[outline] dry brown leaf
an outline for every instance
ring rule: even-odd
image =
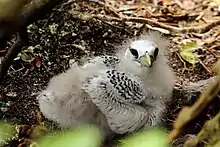
[[[191,0],[181,0],[183,1],[179,0],[176,0],[176,2],[182,9],[187,10],[193,10],[195,7],[195,2],[194,2]]]
[[[172,4],[173,0],[162,0],[162,1],[165,5],[169,5]]]

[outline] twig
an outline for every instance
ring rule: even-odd
[[[199,62],[208,73],[212,76],[213,76],[213,72],[204,64],[202,60],[199,59]]]
[[[212,50],[213,49],[208,48],[207,50],[216,58],[218,58],[218,55],[215,54]]]
[[[13,61],[17,56],[24,46],[28,44],[28,37],[27,30],[25,29],[23,29],[19,32],[17,40],[12,46],[7,53],[5,57],[4,57],[0,66],[0,81],[2,81],[4,76],[7,72]]]
[[[214,45],[209,48],[209,50],[212,50],[216,48],[220,47],[220,43],[215,45]]]
[[[177,15],[173,14],[159,14],[159,13],[157,14],[153,13],[148,10],[147,9],[145,6],[129,6],[131,7],[126,8],[128,7],[124,8],[120,8],[116,11],[118,12],[131,11],[131,10],[133,11],[134,10],[133,14],[134,13],[136,13],[142,9],[144,9],[146,11],[145,18],[162,18],[167,20],[165,21],[179,21],[186,20],[190,18],[195,18],[199,16],[199,14],[181,14]]]
[[[183,64],[184,66],[182,72],[183,73],[186,71],[184,70],[189,70],[187,71],[191,70],[187,68],[186,63],[182,58],[180,54],[177,52],[175,52],[178,57]]]
[[[104,6],[102,7],[106,8],[112,12],[115,16],[120,18],[121,16],[120,15],[115,8],[110,5],[100,1],[97,1],[98,4]]]
[[[177,21],[188,20],[190,18],[194,18],[198,17],[199,14],[190,14],[192,15],[188,14],[175,15],[173,14],[155,14],[147,10],[145,11],[147,11],[146,18],[162,18],[166,20],[167,21]]]
[[[138,5],[137,5],[131,5],[128,7],[122,7],[117,9],[117,12],[121,12],[130,11],[136,11],[137,12],[142,9],[146,7]]]
[[[26,68],[23,66],[23,65],[22,63],[22,67],[16,70],[12,67],[9,67],[14,71],[9,72],[8,74],[10,75],[14,73],[16,73],[23,70],[24,69]]]
[[[111,23],[104,21],[103,20],[104,23],[112,27],[113,27],[126,31],[128,34],[133,35],[133,33],[129,31],[125,28],[119,26],[113,25]]]
[[[197,26],[182,28],[180,28],[172,26],[159,22],[155,21],[151,19],[139,17],[124,17],[118,18],[109,16],[101,15],[92,15],[93,18],[97,18],[97,19],[109,21],[124,22],[128,22],[143,23],[147,23],[147,24],[162,28],[168,30],[172,32],[184,33],[191,32],[203,33],[206,32],[214,27],[218,25],[220,25],[220,20],[215,21],[208,24],[203,25],[201,26]]]
[[[72,44],[72,46],[76,48],[77,49],[78,49],[83,52],[83,53],[88,54],[86,51],[86,47],[84,46],[79,45],[75,44]]]

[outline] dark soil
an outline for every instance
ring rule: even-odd
[[[39,116],[40,112],[37,103],[35,99],[38,92],[45,88],[51,77],[65,71],[65,70],[69,68],[69,63],[72,59],[77,60],[86,55],[114,54],[115,50],[115,46],[122,43],[123,40],[132,36],[129,32],[125,30],[124,25],[116,27],[94,19],[84,20],[73,16],[69,11],[86,11],[86,8],[79,4],[74,3],[66,5],[60,6],[56,8],[42,20],[30,25],[28,28],[28,32],[30,44],[28,45],[35,47],[32,57],[39,57],[41,62],[40,67],[36,67],[36,60],[32,61],[31,63],[20,60],[15,61],[10,69],[8,74],[1,84],[0,90],[1,106],[2,110],[0,113],[0,118],[14,123],[31,125],[39,123]],[[183,68],[183,64],[179,60],[177,56],[171,51],[176,50],[175,42],[170,46],[174,46],[170,50],[170,64],[178,76],[180,84],[183,80],[193,81],[197,81],[201,79],[205,79],[209,77],[206,71],[199,64],[194,73],[190,72],[182,74],[179,69]],[[170,130],[172,122],[175,119],[178,112],[183,105],[189,105],[190,103],[186,102],[183,98],[177,96],[171,105],[168,115],[167,124]],[[195,127],[188,133],[196,133],[201,127],[201,123],[192,125]],[[202,118],[202,122],[207,119],[211,119],[207,115],[213,115],[209,107],[209,113]],[[12,46],[13,41],[8,43],[8,47]],[[28,47],[23,48],[27,49]]]

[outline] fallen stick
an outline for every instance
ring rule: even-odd
[[[24,46],[28,44],[28,35],[26,29],[22,29],[17,36],[17,40],[16,41],[8,51],[6,55],[3,59],[1,64],[0,65],[0,82],[2,81],[5,74],[7,74],[7,72],[13,61],[17,56],[20,52]]]
[[[202,26],[197,26],[182,28],[172,26],[159,22],[156,21],[148,18],[136,17],[124,17],[118,18],[109,16],[101,15],[93,15],[90,17],[95,18],[102,20],[108,21],[125,22],[129,22],[142,23],[146,23],[153,26],[162,28],[167,30],[171,32],[180,33],[194,32],[197,33],[203,33],[208,31],[214,27],[220,25],[220,20],[214,21],[208,24],[200,25]]]

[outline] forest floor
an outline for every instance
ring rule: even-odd
[[[70,67],[70,62],[74,62],[84,56],[89,55],[114,54],[116,50],[116,46],[121,44],[124,40],[133,36],[138,35],[143,31],[155,29],[163,32],[166,37],[170,40],[170,47],[168,48],[169,56],[169,64],[173,69],[178,77],[176,82],[179,87],[185,83],[207,79],[213,75],[211,70],[212,66],[217,60],[220,54],[219,50],[220,48],[220,26],[216,27],[206,32],[202,32],[199,27],[195,27],[195,31],[190,31],[186,33],[178,32],[174,32],[172,28],[168,32],[166,27],[161,31],[159,26],[155,27],[154,24],[143,23],[138,23],[139,19],[136,21],[127,22],[121,19],[125,16],[139,18],[143,17],[170,26],[176,27],[201,26],[209,23],[214,20],[220,19],[220,7],[218,1],[198,0],[187,0],[184,2],[179,0],[173,1],[161,1],[157,3],[128,1],[107,0],[108,4],[100,1],[74,1],[72,0],[53,9],[51,13],[46,15],[45,19],[37,21],[37,22],[28,26],[29,46],[24,48],[23,51],[11,67],[0,88],[0,101],[1,107],[0,117],[5,120],[19,124],[31,125],[38,124],[43,118],[38,107],[36,100],[37,94],[46,87],[51,77],[63,72]],[[177,97],[170,106],[168,110],[166,125],[170,130],[173,122],[182,106],[192,104],[187,100],[185,100],[181,97]],[[196,134],[202,126],[205,120],[209,120],[216,112],[216,106],[210,106],[201,118],[200,116],[185,133],[188,134]],[[192,54],[187,54],[189,60],[182,58],[180,52],[182,43],[189,41],[194,42],[198,47],[193,51],[200,55],[199,60],[196,60],[194,67],[191,63],[195,62],[189,57],[199,57]],[[109,21],[111,16],[120,20],[114,21]],[[8,44],[8,49],[14,42],[13,38]],[[101,17],[104,15],[109,16],[109,18]],[[15,145],[22,142],[16,142]]]

